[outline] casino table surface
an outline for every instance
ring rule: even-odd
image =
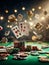
[[[11,59],[14,57],[11,55],[7,57],[9,58],[8,59],[4,61],[0,61],[0,65],[40,65],[38,64],[43,65],[49,65],[49,62],[40,62],[38,56],[27,55],[29,56],[25,58],[27,59],[23,60],[15,60]],[[49,42],[37,43],[39,42],[25,42],[25,45],[33,45],[34,47],[34,45],[39,47],[39,49],[42,45],[47,44],[45,45],[49,44]],[[11,46],[13,45],[13,42],[9,42],[7,43],[0,43],[0,46],[8,46],[6,47]],[[42,51],[49,51],[49,48],[45,49]],[[42,54],[42,56],[47,56],[47,54]]]

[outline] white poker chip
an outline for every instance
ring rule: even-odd
[[[38,56],[38,58],[47,58],[47,56]]]
[[[49,59],[47,58],[39,58],[39,61],[44,62],[49,62]]]
[[[39,56],[39,53],[31,53],[31,55],[38,56]]]

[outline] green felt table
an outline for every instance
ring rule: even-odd
[[[4,61],[0,61],[0,65],[40,65],[38,64],[43,65],[49,65],[48,61],[47,63],[41,62],[39,62],[38,56],[34,56],[28,55],[28,57],[26,57],[26,60],[15,60],[11,59],[14,57],[11,55],[9,57],[8,55],[8,60]],[[34,45],[39,47],[39,48],[43,45],[48,43],[43,42],[45,43],[39,44],[37,43],[39,42],[25,42],[25,45]],[[13,45],[13,42],[10,42],[6,43],[0,43],[0,46],[9,46]],[[45,49],[42,51],[49,51],[49,48]],[[42,57],[44,55],[45,56],[48,54],[42,54]]]

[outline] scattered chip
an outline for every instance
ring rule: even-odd
[[[4,30],[3,29],[2,25],[1,27],[0,25],[0,31]]]
[[[42,62],[49,62],[49,58],[45,58],[41,57],[40,59],[39,57],[39,61]]]
[[[41,23],[37,23],[35,27],[37,30],[41,30],[42,28],[42,24]]]
[[[7,36],[10,34],[10,31],[6,31],[4,35]]]

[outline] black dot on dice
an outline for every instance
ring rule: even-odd
[[[13,30],[15,30],[14,28]]]
[[[21,23],[21,25],[22,25],[22,24]]]
[[[14,32],[17,33],[17,31]]]
[[[21,35],[21,33],[18,34]]]

